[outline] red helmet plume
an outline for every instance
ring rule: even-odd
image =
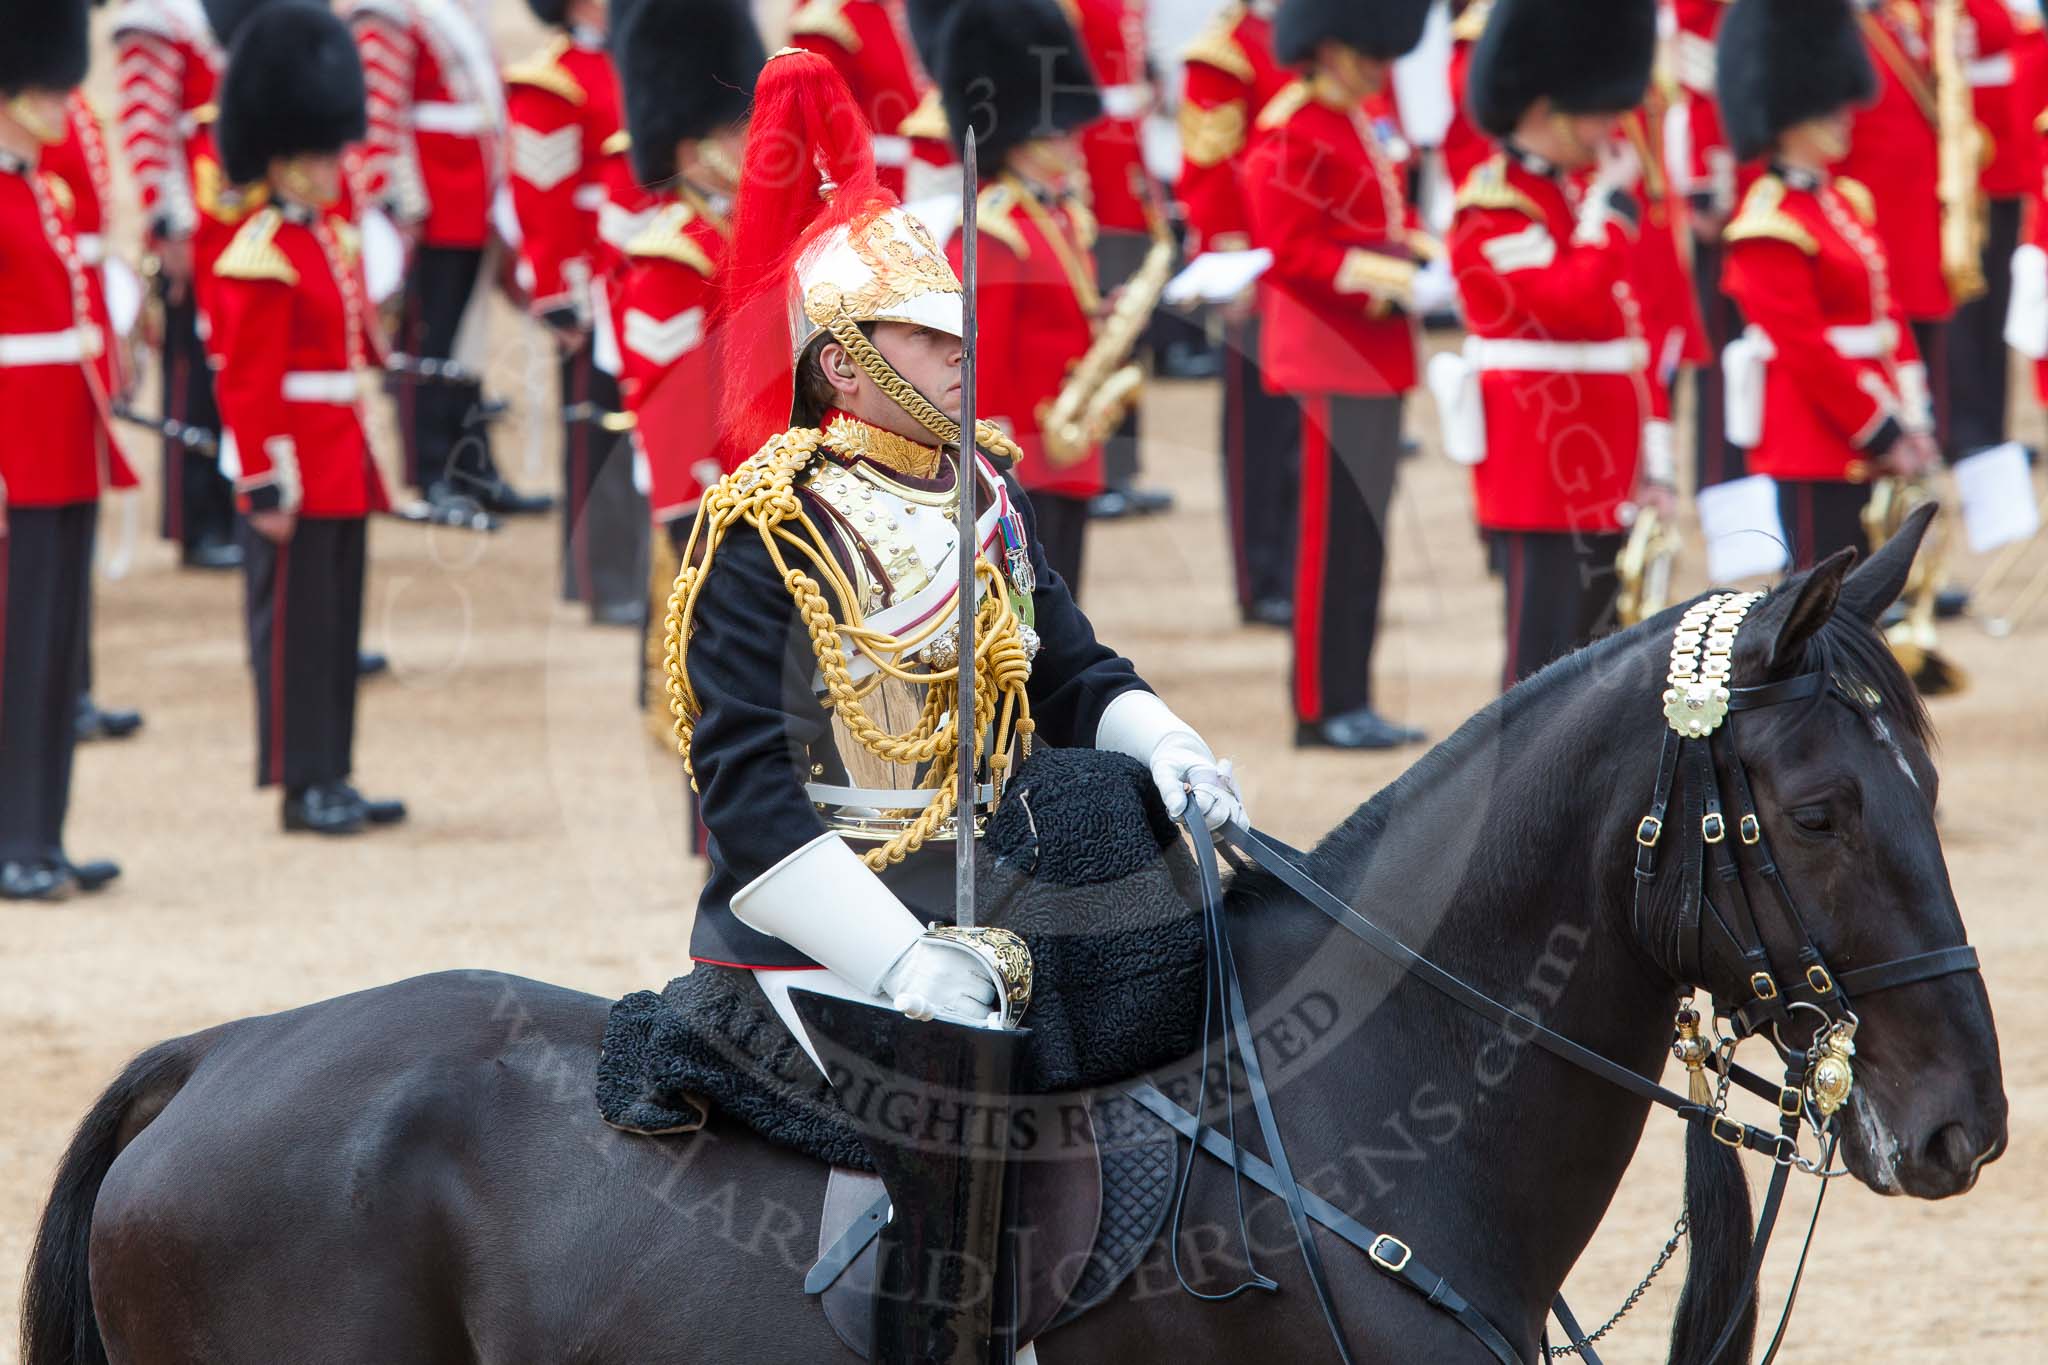
[[[796,265],[820,235],[887,207],[895,201],[877,182],[871,132],[844,80],[826,59],[787,48],[769,60],[756,83],[754,107],[733,217],[733,243],[726,267],[725,388],[721,414],[723,459],[730,469],[787,426],[794,384],[790,306]]]

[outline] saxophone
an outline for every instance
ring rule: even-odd
[[[1963,0],[1934,0],[1931,40],[1938,143],[1938,192],[1942,214],[1940,242],[1942,268],[1955,304],[1960,305],[1985,294],[1988,289],[1981,262],[1986,233],[1980,187],[1983,144],[1961,51]]]
[[[1971,681],[1966,671],[1940,650],[1935,607],[1952,546],[1948,529],[1937,523],[1913,564],[1900,599],[1904,609],[1901,619],[1884,631],[1886,643],[1922,696],[1953,695],[1967,690]],[[1888,477],[1875,482],[1861,519],[1873,553],[1890,539],[1917,507],[1940,499],[1927,482]]]
[[[1143,367],[1130,360],[1172,275],[1177,250],[1171,238],[1156,234],[1141,266],[1128,283],[1088,350],[1070,373],[1063,388],[1044,413],[1041,426],[1046,454],[1055,467],[1067,467],[1084,459],[1091,448],[1111,436],[1143,389]]]
[[[1661,612],[1671,604],[1673,573],[1683,542],[1677,527],[1664,522],[1655,510],[1646,506],[1639,508],[1628,539],[1615,565],[1619,585],[1616,601],[1617,621],[1625,629]]]

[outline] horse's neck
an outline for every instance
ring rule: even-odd
[[[1647,1105],[1505,1033],[1393,968],[1361,943],[1297,903],[1272,935],[1251,934],[1248,991],[1268,1021],[1261,1039],[1277,1051],[1313,1031],[1327,1058],[1318,1083],[1290,1086],[1277,1102],[1289,1127],[1350,1156],[1347,1204],[1375,1229],[1427,1228],[1436,1268],[1466,1292],[1539,1307],[1548,1301],[1599,1222],[1640,1137]],[[1479,989],[1641,1074],[1656,1075],[1666,1046],[1671,995],[1626,940],[1632,845],[1610,837],[1627,795],[1582,775],[1615,772],[1630,791],[1649,780],[1629,760],[1627,741],[1611,734],[1588,744],[1616,746],[1613,756],[1528,754],[1522,762],[1454,762],[1393,794],[1376,836],[1340,832],[1317,854],[1318,874],[1367,917]],[[1303,1151],[1297,1165],[1314,1170],[1335,1151]]]

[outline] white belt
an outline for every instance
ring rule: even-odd
[[[1967,83],[1974,88],[1997,88],[2011,85],[2015,77],[2014,62],[2011,53],[2002,53],[1995,56],[1971,61],[1966,66]]]
[[[1129,119],[1140,117],[1145,111],[1151,100],[1152,92],[1150,85],[1141,83],[1103,87],[1101,93],[1104,112],[1110,118]]]
[[[912,139],[898,135],[878,135],[872,138],[875,161],[878,165],[894,167],[907,165],[912,158]]]
[[[82,363],[101,354],[101,339],[97,326],[86,325],[47,333],[21,333],[0,335],[0,367],[25,367]]]
[[[600,183],[587,183],[578,186],[572,194],[572,203],[579,209],[587,211],[598,211],[607,200],[607,189]]]
[[[815,804],[878,810],[921,810],[929,807],[940,795],[935,789],[874,789],[814,783],[805,783],[806,796]],[[994,785],[983,784],[976,789],[976,804],[992,804],[996,796]]]
[[[1892,354],[1897,344],[1896,326],[1888,320],[1868,324],[1835,326],[1826,329],[1825,336],[1829,344],[1840,356],[1850,359],[1882,359]]]
[[[76,253],[81,263],[90,266],[97,266],[103,262],[105,254],[103,237],[97,233],[82,233],[76,235],[73,240]]]
[[[1513,371],[1604,374],[1631,374],[1647,368],[1649,356],[1647,342],[1635,337],[1601,342],[1556,342],[1535,340],[1474,338],[1469,344],[1474,363],[1481,371]]]
[[[359,396],[359,386],[355,375],[348,371],[330,371],[312,372],[286,372],[282,385],[282,397],[291,403],[353,404]]]
[[[479,104],[432,101],[422,101],[413,106],[411,123],[416,131],[458,135],[481,135],[491,130],[492,122],[488,109]]]

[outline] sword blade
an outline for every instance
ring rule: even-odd
[[[959,590],[958,611],[958,685],[954,717],[959,738],[956,825],[956,920],[961,927],[975,928],[976,851],[974,834],[977,734],[974,720],[976,711],[975,624],[977,613],[977,563],[979,546],[975,448],[976,396],[976,292],[978,276],[978,162],[975,133],[968,129],[963,154],[963,188],[961,434],[956,461]]]

